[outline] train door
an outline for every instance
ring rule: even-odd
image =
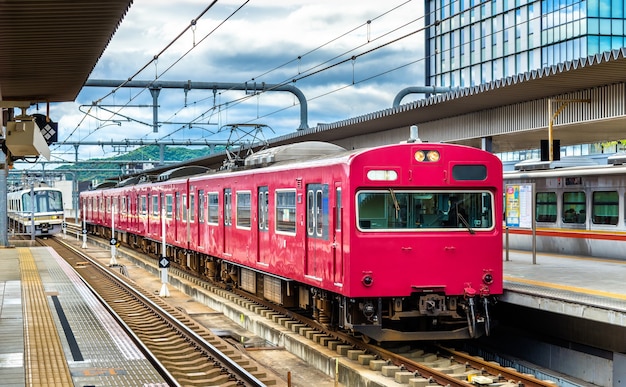
[[[307,184],[307,200],[306,204],[307,208],[306,223],[306,275],[318,278],[323,278],[324,270],[324,260],[329,258],[324,256],[324,251],[329,239],[329,219],[328,184]]]
[[[331,224],[331,227],[333,231],[332,247],[333,255],[333,267],[334,283],[343,283],[343,242],[342,223],[343,217],[342,192],[341,183],[335,183],[335,204],[333,220]]]
[[[206,198],[204,192],[201,188],[198,192],[198,220],[196,229],[194,233],[194,245],[198,247],[200,251],[205,251],[204,247],[206,246],[204,236],[204,229],[206,220]]]
[[[196,212],[197,208],[196,203],[196,195],[194,191],[194,187],[190,187],[189,191],[189,196],[187,208],[188,216],[186,244],[185,245],[188,250],[194,247],[193,240],[192,230],[194,229],[196,222]]]
[[[224,243],[223,243],[225,255],[232,256],[232,247],[231,243],[232,235],[231,237],[232,227],[232,196],[230,187],[229,188],[224,189],[224,202],[223,209],[224,213],[223,220],[223,233]]]
[[[188,203],[188,197],[186,193],[182,193],[182,204],[181,213],[182,221],[181,226],[178,231],[179,231],[178,240],[179,244],[186,248],[188,241],[189,223],[188,216],[189,212]]]
[[[266,186],[258,187],[257,198],[257,209],[258,213],[257,215],[258,219],[257,246],[257,262],[264,264],[269,264],[269,252],[270,246],[269,225],[269,194],[267,185]]]
[[[174,210],[175,216],[174,228],[173,233],[175,242],[176,240],[177,242],[179,238],[178,234],[178,230],[181,220],[181,213],[182,209],[181,198],[181,194],[178,190],[175,193],[175,206]]]

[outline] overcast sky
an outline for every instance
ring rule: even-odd
[[[424,49],[422,0],[297,0],[291,1],[259,0],[219,0],[199,18],[211,2],[196,0],[135,0],[89,78],[109,80],[175,81],[284,84],[296,86],[308,101],[308,126],[339,121],[391,107],[395,95],[405,87],[423,85]],[[231,124],[255,124],[268,125],[263,134],[268,139],[296,131],[300,124],[300,107],[296,98],[288,92],[268,92],[255,95],[233,90],[197,90],[163,89],[159,97],[159,120],[172,123],[161,123],[157,134],[152,132],[152,108],[135,106],[150,105],[152,101],[149,90],[133,88],[118,89],[85,87],[74,103],[55,104],[51,109],[51,118],[59,123],[59,141],[86,141],[178,139],[218,141],[227,139]],[[116,153],[109,147],[81,146],[79,159],[107,157]],[[74,160],[73,146],[52,146],[54,160]],[[403,103],[422,97],[411,95],[404,99]],[[197,18],[196,25],[176,39]],[[101,107],[90,106],[97,100]],[[157,60],[152,59],[161,52]]]

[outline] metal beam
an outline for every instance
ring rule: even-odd
[[[414,93],[421,94],[427,94],[446,93],[455,89],[448,87],[426,86],[415,86],[413,87],[408,87],[402,90],[398,93],[394,99],[392,106],[394,108],[399,106],[402,100],[406,95]]]
[[[221,145],[224,146],[228,145],[228,141],[189,140],[140,140],[130,140],[93,141],[66,141],[55,143],[57,145],[68,145],[79,146],[86,145],[109,146],[137,146],[160,145],[187,146],[217,146]]]
[[[131,163],[136,164],[163,164],[161,163],[157,163],[156,160],[99,160],[96,159],[92,160],[79,161],[78,163],[93,164],[127,164]],[[75,164],[78,162],[57,160],[58,161],[38,161],[37,163],[38,165],[53,164]],[[34,163],[29,163],[25,161],[16,160],[14,164],[18,163],[31,165]],[[181,161],[168,161],[164,164],[173,164],[178,163]]]
[[[308,129],[308,106],[306,98],[301,90],[291,85],[280,84],[252,83],[235,83],[213,82],[172,81],[138,81],[116,80],[88,79],[83,86],[88,87],[123,87],[157,89],[170,88],[189,90],[194,89],[217,90],[238,90],[254,92],[283,91],[290,92],[297,97],[300,105],[300,125],[298,130]],[[156,110],[157,104],[153,94],[153,102]]]

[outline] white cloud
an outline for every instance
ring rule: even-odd
[[[193,33],[189,31],[160,56],[156,64],[150,64],[135,80],[151,80],[171,66],[159,80],[239,83],[253,80],[273,85],[298,78],[295,84],[308,99],[308,125],[332,122],[391,107],[395,95],[404,87],[422,85],[423,54],[423,33],[416,34],[335,67],[330,66],[339,61],[375,48],[423,27],[423,2],[419,0],[386,2],[367,0],[302,0],[290,2],[265,0],[251,1],[222,26],[217,26],[243,2],[219,1],[198,21]],[[238,102],[246,96],[244,92],[219,90],[215,96],[211,90],[190,90],[185,97],[184,90],[164,89],[159,96],[159,121],[210,123],[197,129],[184,128],[183,124],[162,124],[158,133],[153,133],[151,126],[130,121],[97,108],[91,110],[101,121],[85,116],[78,109],[80,105],[88,105],[109,93],[112,88],[83,88],[76,102],[55,105],[51,111],[52,118],[59,122],[61,141],[104,141],[130,139],[186,138],[191,139],[220,137],[211,133],[230,123],[256,123],[268,125],[275,131],[265,134],[269,138],[295,131],[300,123],[300,108],[292,95],[284,92],[270,92]],[[171,42],[208,5],[206,1],[135,0],[89,79],[128,79]],[[148,107],[120,107],[124,105],[149,105],[153,102],[147,90],[120,89],[100,102],[107,107],[137,121],[152,123],[152,109]],[[102,148],[80,146],[80,158],[103,157]],[[53,150],[65,155],[73,153],[67,146]],[[315,75],[298,79],[310,71],[317,71],[329,67]]]

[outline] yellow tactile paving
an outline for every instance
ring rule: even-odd
[[[24,331],[24,361],[26,386],[61,386],[65,387],[73,385],[72,378],[58,333],[49,306],[41,278],[33,256],[28,248],[18,248],[22,283]]]
[[[526,284],[553,289],[570,291],[571,292],[579,293],[607,298],[611,298],[623,300],[626,300],[626,295],[603,291],[586,288],[567,285],[558,284],[551,282],[540,281],[521,278],[509,276],[504,276],[504,280],[512,282],[516,282]]]

